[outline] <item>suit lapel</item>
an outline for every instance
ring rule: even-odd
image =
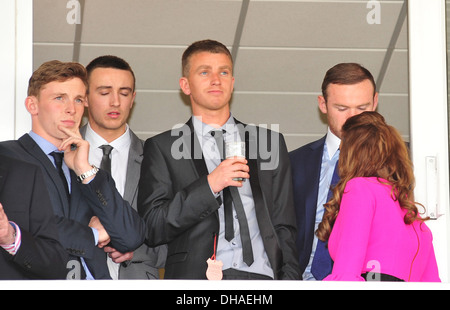
[[[246,157],[248,160],[248,164],[251,176],[250,179],[250,183],[255,206],[261,206],[265,205],[264,198],[261,188],[259,177],[258,158],[259,158],[256,154],[252,154],[252,148],[256,149],[257,143],[257,139],[254,135],[250,135],[250,131],[245,131],[244,135],[244,139],[246,147]]]
[[[132,207],[137,208],[136,204],[138,185],[139,181],[140,169],[143,158],[143,145],[141,140],[130,130],[131,142],[128,159],[126,178],[124,193],[124,199],[129,202]]]
[[[131,141],[128,158],[127,166],[126,179],[123,198],[130,203],[130,204],[135,210],[137,207],[137,194],[141,164],[143,159],[143,142],[130,130],[129,132]],[[87,128],[87,124],[80,128],[80,133],[85,140]]]
[[[70,207],[68,212],[69,216],[69,218],[80,218],[76,216],[78,208],[80,205],[80,199],[82,195],[81,191],[80,193],[79,183],[77,183],[76,179],[76,175],[71,169],[70,173],[71,177],[71,188],[70,203]]]
[[[190,130],[190,135],[183,135],[184,144],[188,149],[186,150],[191,159],[198,177],[208,175],[208,172],[206,164],[204,160],[203,154],[201,150],[202,150],[193,126],[192,117],[186,124]]]
[[[60,177],[56,169],[46,154],[42,150],[36,142],[27,134],[18,139],[18,140],[22,147],[28,154],[36,159],[40,164],[44,171],[49,177],[51,183],[53,184],[57,191],[61,202],[59,205],[62,207],[63,215],[67,216],[69,212],[69,202],[65,194],[65,189]]]
[[[238,128],[239,128],[241,139],[246,142],[246,157],[248,161],[248,165],[250,170],[250,183],[255,207],[255,211],[259,228],[264,245],[265,250],[272,266],[276,269],[276,266],[280,266],[281,262],[280,251],[275,232],[269,213],[269,208],[267,204],[267,200],[264,194],[264,185],[260,182],[260,178],[259,176],[261,172],[260,167],[261,156],[258,152],[259,148],[258,147],[261,137],[259,134],[257,127],[246,125],[235,119],[236,124],[239,124]],[[271,149],[271,138],[269,134],[267,136],[267,149]],[[271,191],[271,188],[266,188],[267,191]]]
[[[251,176],[250,179],[250,183],[255,204],[256,205],[264,205],[264,197],[261,188],[259,177],[259,157],[257,152],[258,140],[258,135],[255,127],[249,127],[235,119],[235,123],[240,126],[238,126],[240,136],[242,141],[245,141],[246,149],[246,158],[247,158]],[[254,128],[256,130],[251,130]]]
[[[310,145],[310,152],[309,157],[305,158],[306,162],[305,165],[306,169],[305,173],[311,181],[307,183],[307,188],[304,189],[306,193],[308,193],[305,199],[306,211],[306,234],[314,233],[314,226],[316,214],[318,193],[321,167],[322,157],[325,141],[325,137]],[[306,236],[306,240],[310,240],[313,236]]]
[[[5,181],[7,177],[8,170],[7,166],[4,165],[3,162],[0,162],[0,194],[3,190],[3,187],[5,183]]]

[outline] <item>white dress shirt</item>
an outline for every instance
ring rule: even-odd
[[[111,145],[113,149],[110,155],[111,159],[111,174],[115,182],[117,190],[123,197],[125,188],[129,150],[131,143],[131,138],[128,124],[124,134],[115,140],[109,143],[103,138],[92,130],[88,122],[86,130],[85,138],[90,144],[89,160],[90,164],[100,167],[101,160],[104,152],[99,147],[106,144]],[[108,256],[108,266],[112,279],[118,280],[119,264],[114,263]]]

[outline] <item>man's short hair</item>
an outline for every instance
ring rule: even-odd
[[[341,63],[334,66],[327,71],[322,84],[322,94],[326,102],[327,99],[327,88],[330,84],[347,85],[353,85],[361,82],[365,80],[369,80],[372,84],[374,89],[374,96],[376,92],[376,85],[373,77],[369,70],[368,70],[361,65],[356,63]]]
[[[133,80],[133,92],[135,89],[135,75],[130,65],[123,59],[119,57],[111,55],[103,55],[105,56],[100,56],[94,59],[86,66],[88,79],[89,81],[90,76],[94,69],[99,68],[110,68],[128,71],[132,74]]]
[[[214,40],[207,39],[205,40],[197,41],[191,44],[184,52],[182,56],[182,72],[184,77],[187,77],[189,74],[190,66],[189,62],[192,55],[202,52],[206,52],[218,54],[221,53],[227,55],[230,59],[233,64],[232,55],[228,49],[225,45],[219,42]]]
[[[74,62],[62,62],[57,60],[53,60],[44,63],[35,71],[33,73],[29,80],[28,89],[28,96],[34,96],[39,97],[40,92],[44,85],[54,81],[64,82],[73,78],[79,78],[85,85],[87,90],[88,85],[87,80],[87,74],[86,70],[84,66],[78,63]]]

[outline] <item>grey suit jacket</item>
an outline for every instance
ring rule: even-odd
[[[143,244],[134,252],[132,260],[121,264],[119,271],[119,279],[159,279],[159,273],[158,269],[164,267],[167,251],[167,245],[151,248],[144,244]],[[132,208],[137,210],[137,205],[138,187],[142,160],[143,158],[143,141],[136,136],[134,132],[130,130],[131,142],[127,166],[126,180],[124,194],[124,199],[129,202]],[[80,128],[80,132],[83,137],[85,137],[87,125],[85,125]]]
[[[147,140],[145,144],[138,198],[138,211],[147,224],[146,242],[152,246],[168,243],[168,252],[165,270],[165,278],[180,279],[206,279],[207,259],[212,256],[214,248],[214,235],[219,233],[219,221],[217,211],[220,205],[211,192],[207,179],[208,172],[202,156],[202,152],[190,119],[187,124],[178,130],[165,132]],[[291,171],[285,143],[281,134],[275,133],[264,136],[259,127],[249,126],[249,136],[245,139],[249,148],[250,179],[258,223],[265,248],[276,279],[300,279],[295,241],[296,229],[292,194]],[[272,143],[272,147],[280,151],[275,158],[266,158],[259,147],[251,148],[267,142]],[[276,159],[277,164],[271,165],[269,160]]]

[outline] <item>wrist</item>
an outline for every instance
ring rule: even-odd
[[[9,238],[9,242],[4,244],[13,244],[15,243],[16,235],[16,231],[13,225],[10,222],[9,227],[9,233],[8,231]]]
[[[9,223],[8,228],[8,232],[7,230],[6,236],[2,237],[0,241],[0,245],[5,246],[12,245],[15,243],[16,235],[16,231],[13,225],[14,224]]]
[[[211,190],[215,195],[219,194],[222,189],[219,189],[211,183],[213,183],[212,177],[209,175],[207,175],[207,182]]]
[[[88,168],[91,168],[82,173],[78,175],[77,173],[77,181],[80,183],[87,183],[96,175],[99,170],[100,169],[93,165]]]

